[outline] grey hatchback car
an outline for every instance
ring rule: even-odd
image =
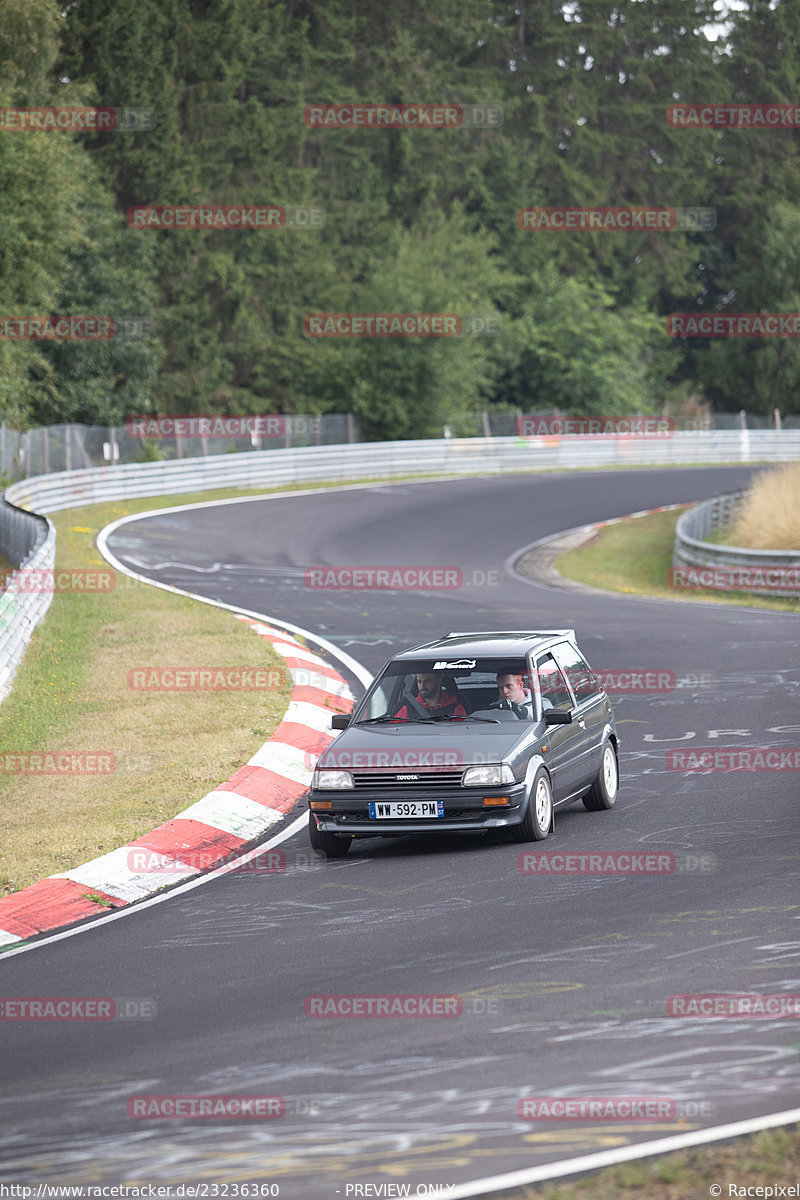
[[[544,840],[554,827],[554,810],[580,800],[588,810],[612,809],[617,797],[619,740],[611,703],[579,650],[573,629],[533,631],[453,633],[396,655],[388,662],[351,715],[335,714],[331,726],[343,731],[318,758],[309,795],[309,837],[316,853],[329,858],[346,855],[354,838],[447,832],[480,832],[507,827],[518,842]]]

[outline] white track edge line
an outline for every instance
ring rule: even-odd
[[[201,596],[149,578],[125,567],[108,548],[107,537],[121,526],[136,519],[196,508],[268,498],[264,497],[245,497],[240,500],[213,501],[148,511],[120,518],[104,527],[97,535],[97,546],[104,558],[117,570],[148,585],[199,601],[208,605],[268,623],[311,640],[325,649],[350,670],[365,688],[372,682],[372,674],[351,656],[325,639],[297,625],[276,619],[268,615]],[[84,924],[12,949],[0,952],[0,964],[9,958],[100,926],[157,902],[161,902],[230,871],[265,850],[273,848],[305,826],[307,814],[303,813],[299,818],[273,839],[260,845],[246,854],[171,890],[163,895],[136,902],[105,916],[102,920]],[[320,489],[311,494],[327,492],[333,489]],[[275,493],[282,497],[286,493]]]
[[[274,618],[267,614],[229,604],[196,594],[150,578],[132,570],[122,564],[108,547],[108,537],[123,525],[152,516],[185,511],[192,509],[238,502],[234,501],[212,501],[191,504],[133,514],[120,518],[106,526],[98,533],[96,544],[103,557],[117,570],[150,586],[200,601],[205,604],[271,624],[277,628],[283,629],[313,641],[333,655],[366,687],[372,682],[372,675],[351,656],[322,637],[292,623]],[[242,502],[259,499],[269,499],[269,496],[244,498]],[[332,489],[320,489],[325,493]]]
[[[233,860],[228,861],[222,866],[190,880],[164,893],[128,905],[90,923],[66,929],[31,943],[0,953],[0,969],[4,961],[19,954],[60,941],[87,931],[104,928],[111,922],[131,915],[153,905],[161,903],[201,885],[208,881],[238,869],[243,864],[277,846],[304,828],[308,822],[305,811],[290,825],[267,842],[259,845]]]
[[[571,1159],[458,1185],[449,1194],[453,1200],[469,1200],[494,1188],[509,1188],[592,1170],[695,1145],[699,1145],[800,1121],[800,1108],[633,1146]],[[123,566],[108,549],[107,536],[121,526],[137,519],[195,508],[270,498],[265,496],[182,505],[123,517],[103,528],[97,536],[97,548],[115,569],[150,585],[230,611],[270,622],[276,626],[309,637],[347,665],[364,686],[368,686],[373,677],[356,660],[324,639],[288,622],[276,620],[263,614],[229,605],[154,581]],[[294,822],[268,842],[257,847],[236,860],[160,895],[107,914],[104,919],[61,932],[33,943],[0,953],[0,961],[67,938],[127,916],[134,912],[168,900],[232,870],[267,850],[281,844],[305,826],[307,817],[304,812]],[[277,496],[317,494],[339,489],[316,489],[312,491],[271,494]],[[518,551],[506,561],[516,560],[520,555]],[[365,484],[354,487],[369,487],[375,484]],[[509,573],[516,576],[512,568]]]
[[[467,1200],[498,1188],[505,1190],[579,1173],[597,1170],[629,1161],[736,1137],[766,1129],[800,1122],[800,1107],[758,1118],[752,1118],[729,1124],[693,1131],[643,1143],[564,1160],[481,1179],[471,1183],[458,1185],[447,1193],[449,1200]]]

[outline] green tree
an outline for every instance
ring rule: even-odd
[[[146,253],[127,263],[122,256],[121,223],[109,190],[80,137],[64,133],[8,132],[0,134],[0,191],[5,219],[0,224],[0,273],[4,316],[41,316],[68,313],[100,315],[150,312],[153,303],[152,270]],[[117,343],[95,344],[0,341],[0,416],[14,425],[118,419],[143,389],[152,388],[158,350],[155,344]],[[0,104],[12,106],[68,105],[86,103],[89,91],[79,84],[58,82],[56,64],[64,22],[56,0],[0,0]]]
[[[368,437],[394,439],[441,436],[443,425],[469,421],[491,392],[497,371],[498,348],[493,337],[467,335],[455,337],[401,337],[340,339],[317,376],[316,387],[337,409],[354,411]],[[493,257],[493,240],[489,234],[473,232],[470,220],[457,208],[449,218],[434,212],[426,222],[423,235],[395,228],[382,255],[374,260],[371,274],[356,291],[348,311],[359,313],[449,313],[465,317],[499,315],[494,300],[514,280]]]
[[[528,412],[557,407],[572,414],[607,415],[654,412],[653,368],[663,350],[663,323],[651,314],[615,309],[612,298],[598,287],[559,274],[552,265],[537,276],[535,296],[528,300],[515,330],[518,351],[516,360],[498,382],[495,396]]]
[[[715,406],[724,409],[742,408],[755,413],[770,416],[776,406],[784,415],[798,412],[800,392],[800,346],[796,340],[778,337],[708,340],[701,341],[694,354],[698,377]],[[781,201],[774,204],[768,213],[747,232],[739,245],[741,260],[736,273],[736,285],[722,311],[800,313],[800,206]]]

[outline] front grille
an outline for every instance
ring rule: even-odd
[[[395,772],[395,771],[353,771],[354,785],[356,789],[387,790],[396,789],[408,791],[411,787],[416,790],[421,789],[444,787],[460,787],[464,768],[456,770]]]

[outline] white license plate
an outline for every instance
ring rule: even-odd
[[[444,801],[409,801],[407,802],[374,802],[369,804],[369,815],[371,819],[435,818],[444,816]]]

